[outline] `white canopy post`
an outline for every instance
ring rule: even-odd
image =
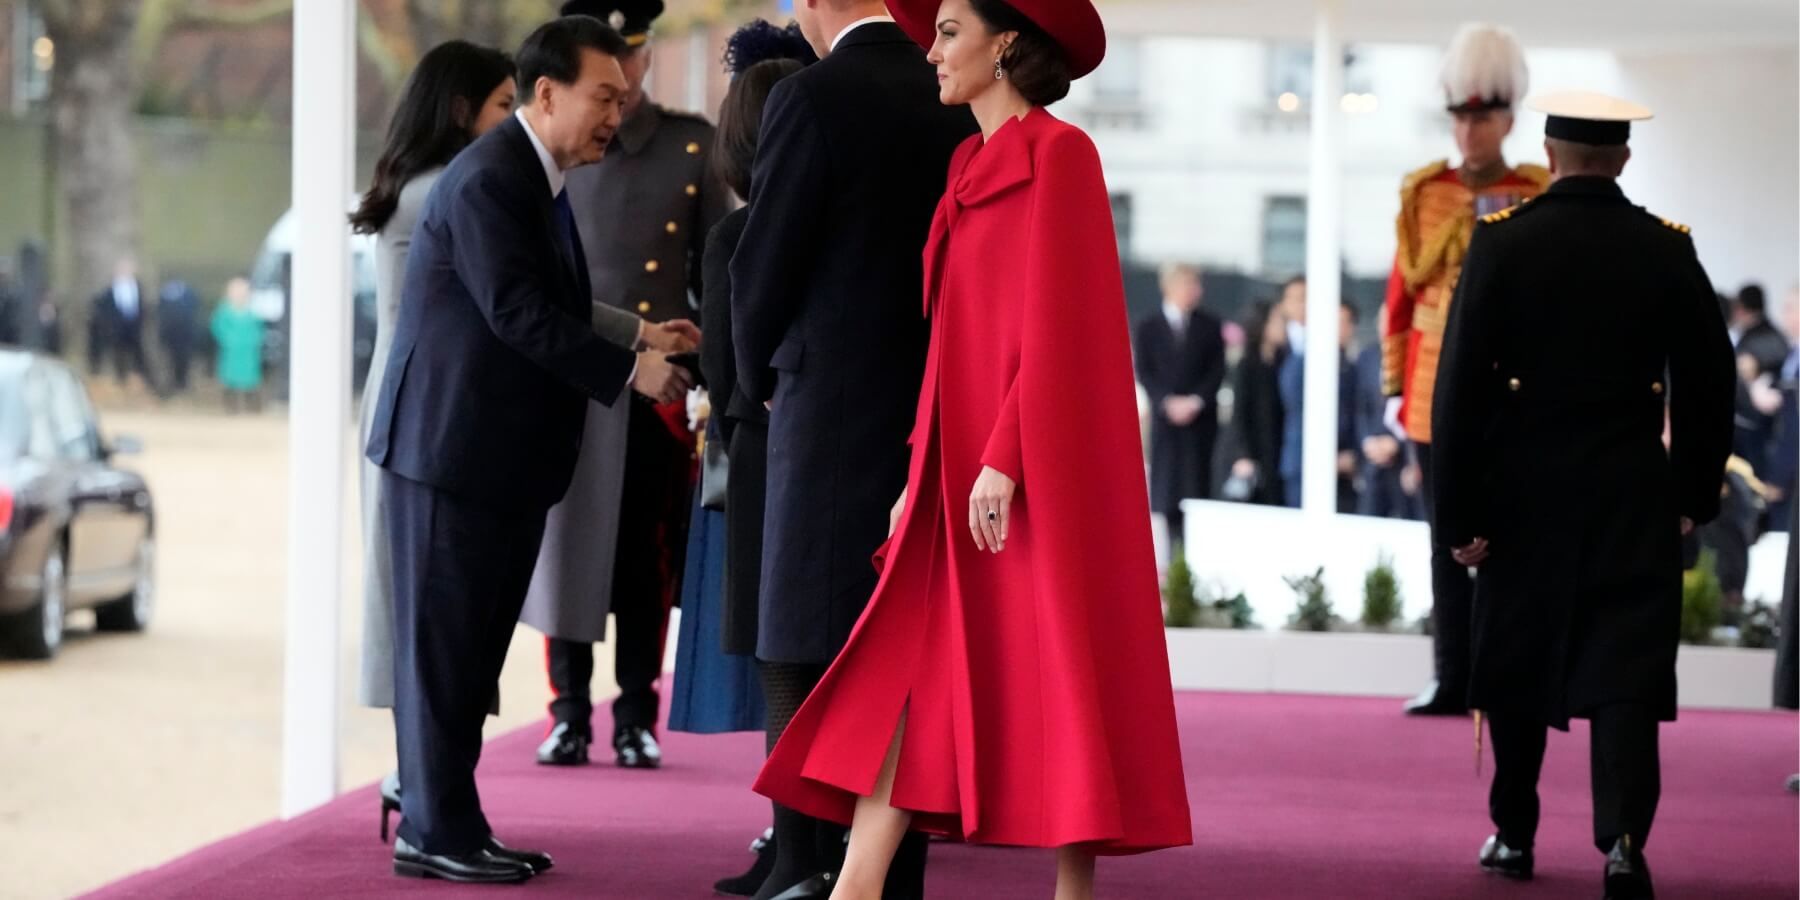
[[[1315,19],[1306,248],[1308,298],[1305,349],[1304,410],[1302,459],[1302,508],[1309,518],[1336,513],[1336,474],[1338,398],[1338,325],[1342,272],[1341,230],[1342,212],[1342,166],[1339,153],[1340,98],[1343,91],[1343,54],[1340,0],[1319,0]]]
[[[355,0],[309,0],[294,4],[294,83],[292,143],[292,202],[297,228],[290,270],[290,466],[284,678],[281,815],[288,819],[329,801],[338,791],[339,679],[338,664],[344,446],[348,418],[351,281],[345,202],[353,190]]]

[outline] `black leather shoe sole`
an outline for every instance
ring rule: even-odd
[[[1534,873],[1531,867],[1514,867],[1502,865],[1484,863],[1480,865],[1484,872],[1511,880],[1520,881],[1529,881],[1534,879]]]
[[[589,756],[584,752],[571,754],[560,753],[545,755],[539,755],[536,760],[538,765],[566,767],[586,766],[589,762]]]
[[[525,882],[532,877],[532,871],[525,869],[509,869],[502,872],[485,873],[449,871],[426,863],[394,859],[393,870],[395,875],[409,878],[441,880],[460,883],[483,884],[516,884]]]
[[[491,839],[486,848],[488,854],[499,859],[520,864],[530,869],[533,875],[540,874],[548,871],[554,867],[554,861],[549,855],[540,852],[507,847],[495,839]]]

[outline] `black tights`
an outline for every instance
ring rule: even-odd
[[[770,875],[753,900],[765,900],[820,872],[838,870],[842,859],[842,828],[773,803],[776,858]],[[758,664],[766,710],[767,751],[771,752],[804,701],[823,677],[827,667],[821,664],[767,662],[759,660]],[[839,843],[835,856],[822,852],[821,842],[828,839],[826,832],[836,832]]]

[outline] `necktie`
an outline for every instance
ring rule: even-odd
[[[578,263],[575,257],[574,225],[572,208],[566,188],[557,194],[554,201],[558,233],[561,243],[559,250],[563,255],[566,262],[574,269]]]

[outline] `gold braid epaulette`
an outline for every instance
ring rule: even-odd
[[[1495,224],[1510,218],[1519,207],[1513,206],[1482,216],[1479,220],[1484,224]]]
[[[1460,261],[1472,223],[1459,217],[1447,223],[1429,237],[1413,233],[1417,226],[1417,199],[1422,186],[1449,169],[1447,160],[1439,160],[1407,175],[1401,187],[1401,208],[1397,221],[1397,263],[1408,293],[1417,291],[1447,263],[1454,265]],[[1472,220],[1472,209],[1467,216]]]

